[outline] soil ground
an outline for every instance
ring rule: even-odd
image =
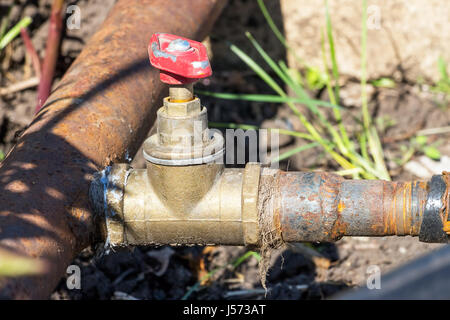
[[[417,239],[406,238],[345,238],[335,243],[307,244],[323,257],[316,259],[292,249],[280,249],[272,255],[267,294],[262,288],[258,272],[258,260],[253,256],[234,268],[229,265],[247,251],[245,247],[230,247],[136,248],[98,256],[94,254],[95,248],[86,248],[72,263],[81,267],[82,282],[80,290],[67,290],[65,277],[52,295],[51,299],[179,299],[186,296],[190,299],[265,299],[319,299],[326,298],[346,288],[364,284],[367,277],[367,266],[378,265],[383,274],[394,268],[436,248],[441,245],[420,243]],[[255,58],[257,56],[243,33],[248,29],[275,60],[284,59],[286,53],[269,30],[254,1],[235,0],[229,2],[211,34],[210,41],[214,74],[210,79],[201,82],[198,86],[211,91],[243,93],[271,93],[267,86],[231,53],[225,44],[232,42]],[[422,85],[401,81],[401,74],[395,89],[370,88],[370,106],[374,117],[383,119],[391,124],[381,132],[386,154],[392,159],[402,155],[400,148],[419,129],[450,125],[448,106],[442,106],[438,97]],[[274,122],[298,130],[302,130],[283,105],[218,100],[205,97],[201,100],[209,108],[209,121],[269,125]],[[114,0],[76,0],[82,11],[82,25],[80,30],[67,31],[63,39],[55,84],[79,53],[85,43],[103,20]],[[15,143],[15,136],[32,120],[36,97],[35,87],[0,98],[0,150],[6,154]],[[13,17],[22,14],[33,16],[33,21],[30,30],[35,48],[41,53],[45,42],[51,1],[14,1]],[[25,49],[18,38],[2,55],[1,88],[30,76],[31,64],[25,57]],[[316,149],[294,157],[281,165],[290,170],[335,170],[333,163]],[[360,88],[356,79],[344,79],[342,85],[343,104],[352,113],[358,113]],[[414,175],[391,161],[388,165],[395,180],[415,179]],[[282,26],[281,10],[274,0],[269,9],[278,25]],[[449,136],[444,136],[439,148],[442,154],[450,156]],[[291,148],[301,142],[288,139],[282,143],[284,148]],[[197,284],[207,273],[220,268],[207,281]],[[139,167],[144,164],[139,152],[132,165]],[[326,99],[326,92],[315,92],[316,97]],[[2,14],[11,1],[0,6]]]

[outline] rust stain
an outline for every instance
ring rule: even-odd
[[[281,209],[281,223],[286,241],[326,241],[335,240],[347,235],[373,236],[404,235],[418,236],[428,192],[428,183],[416,181],[404,182],[343,180],[327,173],[299,173],[291,172],[284,175],[281,186],[283,205]]]
[[[342,222],[341,219],[337,219],[335,224],[333,226],[330,233],[329,234],[330,239],[332,239],[335,241],[339,240],[340,239],[346,234],[348,226],[348,223]]]
[[[346,207],[344,202],[340,201],[339,200],[338,207],[338,213],[341,213]]]
[[[425,205],[428,185],[426,182],[416,181],[410,182],[384,182],[383,191],[383,207],[384,235],[410,235],[417,236],[419,232]]]

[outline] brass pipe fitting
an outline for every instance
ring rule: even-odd
[[[216,164],[209,164],[181,167],[171,167],[151,164],[148,169],[133,170],[126,164],[113,165],[108,173],[108,178],[102,182],[106,184],[107,211],[103,234],[109,246],[152,245],[170,244],[174,245],[199,244],[257,245],[259,232],[258,227],[258,212],[257,203],[260,165],[250,162],[245,169],[224,169]],[[204,185],[203,181],[212,181],[212,185]],[[117,182],[126,180],[126,186]]]
[[[185,90],[180,86],[171,91],[171,96],[164,99],[164,105],[157,112],[157,132],[144,142],[144,156],[147,161],[147,169],[134,170],[128,164],[116,164],[104,171],[101,178],[94,181],[91,191],[91,196],[99,209],[105,211],[105,223],[101,229],[107,243],[111,246],[180,244],[204,244],[257,245],[259,239],[258,220],[258,197],[260,170],[260,164],[250,163],[243,169],[224,169],[223,156],[224,141],[222,135],[217,132],[210,134],[207,124],[207,111],[196,97],[187,101],[173,102],[175,100],[187,100],[189,89]]]
[[[157,131],[144,142],[143,152],[147,163],[147,169],[135,170],[126,164],[117,164],[104,170],[101,176],[93,182],[90,190],[92,202],[97,211],[104,213],[105,221],[101,229],[104,238],[110,246],[175,244],[204,244],[257,245],[259,240],[258,204],[260,171],[260,164],[250,163],[243,169],[225,169],[223,164],[224,148],[224,139],[219,132],[209,132],[206,107],[202,107],[199,99],[193,95],[192,79],[184,79],[173,73],[168,72],[169,65],[162,71],[163,80],[171,84],[168,97],[164,99],[162,107],[158,110],[156,124]],[[193,52],[188,41],[179,38],[171,40],[167,48],[161,45],[165,35],[158,34],[151,46],[151,62],[160,67],[168,61],[158,61],[162,54],[160,50],[166,50],[172,54],[175,50],[180,53]],[[197,78],[207,76],[211,71],[207,60],[191,62]],[[192,42],[201,58],[202,46]]]
[[[103,236],[111,246],[144,245],[157,245],[216,244],[265,246],[284,242],[321,241],[335,241],[344,236],[418,236],[421,242],[448,242],[448,236],[445,229],[448,219],[448,186],[442,176],[434,176],[430,182],[403,182],[347,180],[333,174],[321,172],[288,172],[260,167],[258,163],[248,163],[245,169],[225,169],[219,164],[208,164],[172,167],[150,164],[146,170],[134,170],[123,164],[114,165],[103,175],[103,179],[97,179],[91,188],[91,198],[98,199],[97,211],[106,212]]]

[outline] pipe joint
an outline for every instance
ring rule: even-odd
[[[104,220],[101,229],[103,238],[110,247],[117,247],[143,245],[208,245],[217,244],[240,245],[259,245],[258,196],[260,170],[260,164],[248,163],[245,169],[225,169],[216,164],[207,164],[192,166],[164,166],[150,163],[148,169],[133,169],[123,164],[116,164],[104,170],[92,184],[90,193],[97,212],[103,212]]]

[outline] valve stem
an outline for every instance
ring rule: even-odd
[[[193,100],[194,96],[193,91],[193,83],[186,83],[188,84],[175,85],[171,85],[169,88],[169,96],[170,102],[175,103],[180,103],[187,102]]]

